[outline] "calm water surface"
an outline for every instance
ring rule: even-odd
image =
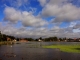
[[[24,42],[20,43],[22,42],[18,42],[13,45],[4,45],[0,46],[0,60],[80,60],[80,53],[70,53],[62,52],[58,49],[48,49],[42,48],[43,45],[47,45],[58,44],[80,44],[80,42],[26,42],[22,43]]]

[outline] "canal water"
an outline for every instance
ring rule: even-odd
[[[11,45],[4,45],[0,46],[0,60],[80,60],[80,53],[71,53],[63,52],[58,49],[51,49],[43,48],[41,47],[47,45],[62,44],[80,44],[80,42],[16,42],[15,44]]]

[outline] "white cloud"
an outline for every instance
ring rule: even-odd
[[[31,12],[24,11],[20,11],[15,9],[11,7],[6,7],[4,11],[5,16],[4,20],[6,20],[11,22],[15,22],[18,23],[16,22],[21,21],[24,26],[32,26],[36,27],[43,26],[47,24],[48,24],[48,22],[44,20],[43,19],[33,15]]]
[[[31,11],[21,11],[17,9],[19,8],[15,8],[17,7],[15,6],[20,7],[27,4],[28,2],[28,0],[15,0],[14,2],[12,1],[14,0],[9,1],[12,2],[14,3],[11,3],[13,4],[9,3],[12,5],[12,7],[8,7],[7,5],[4,11],[4,15],[5,14],[4,20],[8,22],[7,23],[11,22],[12,23],[16,23],[21,22],[22,25],[20,27],[16,28],[14,28],[16,27],[10,24],[2,25],[5,23],[1,22],[3,23],[0,23],[0,31],[2,31],[2,33],[9,35],[11,35],[17,37],[23,37],[21,38],[28,37],[36,38],[43,37],[51,37],[55,36],[60,37],[69,37],[67,38],[75,37],[79,37],[80,32],[76,33],[78,32],[75,32],[73,28],[80,28],[79,26],[80,26],[80,25],[77,25],[78,24],[73,22],[74,20],[78,20],[80,19],[79,15],[80,17],[80,8],[75,6],[71,3],[68,2],[72,0],[38,0],[43,8],[41,12],[40,12],[42,16],[39,16],[41,15],[35,16],[33,15],[37,13],[36,10],[38,8],[34,8],[29,6],[29,7]],[[43,20],[42,17],[43,16],[44,17],[56,17],[52,19],[52,23],[53,21],[55,24],[53,24],[54,27],[49,26],[51,25],[48,26],[48,24],[49,24],[51,23],[46,20]],[[63,21],[72,22],[69,27],[61,28],[59,26],[62,22],[65,22]],[[57,23],[55,23],[56,21]],[[58,23],[58,25],[57,24]]]
[[[6,7],[8,8],[5,8],[4,12],[5,16],[4,20],[10,20],[10,21],[15,23],[16,22],[21,19],[21,12],[16,10],[15,9],[11,7]]]
[[[25,27],[16,28],[13,26],[8,24],[4,26],[1,24],[0,25],[0,31],[5,34],[10,35],[17,37],[23,38],[27,37],[30,38],[28,37],[34,38],[45,37],[43,38],[56,36],[59,37],[65,37],[70,38],[75,37],[79,37],[79,33],[80,35],[79,31],[78,33],[76,32],[77,33],[73,32],[73,31],[72,27],[65,28],[61,28],[57,26],[54,27],[50,29],[43,27],[39,28],[35,28],[29,29]]]
[[[78,22],[71,22],[69,27],[74,27],[77,23]]]
[[[57,5],[61,5],[61,3],[64,3],[69,1],[67,0],[37,0],[39,1],[41,6],[45,6],[46,4]],[[72,0],[70,0],[70,1],[71,1]]]
[[[43,15],[41,16],[48,17],[55,17],[55,19],[53,19],[53,22],[64,22],[65,21],[70,22],[75,20],[79,20],[80,19],[79,15],[80,16],[79,12],[80,14],[80,8],[75,6],[71,3],[66,2],[69,0],[58,0],[60,1],[56,0],[50,0],[49,3],[46,4],[41,13]],[[63,3],[64,2],[66,3]]]
[[[80,29],[80,24],[78,23],[72,27],[75,29]]]
[[[47,4],[58,5],[62,5],[60,4],[66,3],[69,1],[67,0],[49,0],[49,3]]]
[[[23,24],[26,26],[34,26],[38,27],[39,26],[43,26],[47,24],[47,22],[43,20],[42,19],[32,15],[32,14],[25,11],[26,12],[22,12],[22,16]]]
[[[41,6],[44,6],[47,2],[49,0],[37,0],[39,1]]]

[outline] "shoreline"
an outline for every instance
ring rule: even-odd
[[[11,41],[0,41],[0,45],[10,45],[15,44]]]

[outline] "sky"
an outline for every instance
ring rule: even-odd
[[[1,33],[8,35],[9,35],[22,38],[37,38],[41,37],[44,38],[57,36],[58,37],[74,38],[79,38],[80,36],[80,0],[1,0],[0,3],[0,29]]]

